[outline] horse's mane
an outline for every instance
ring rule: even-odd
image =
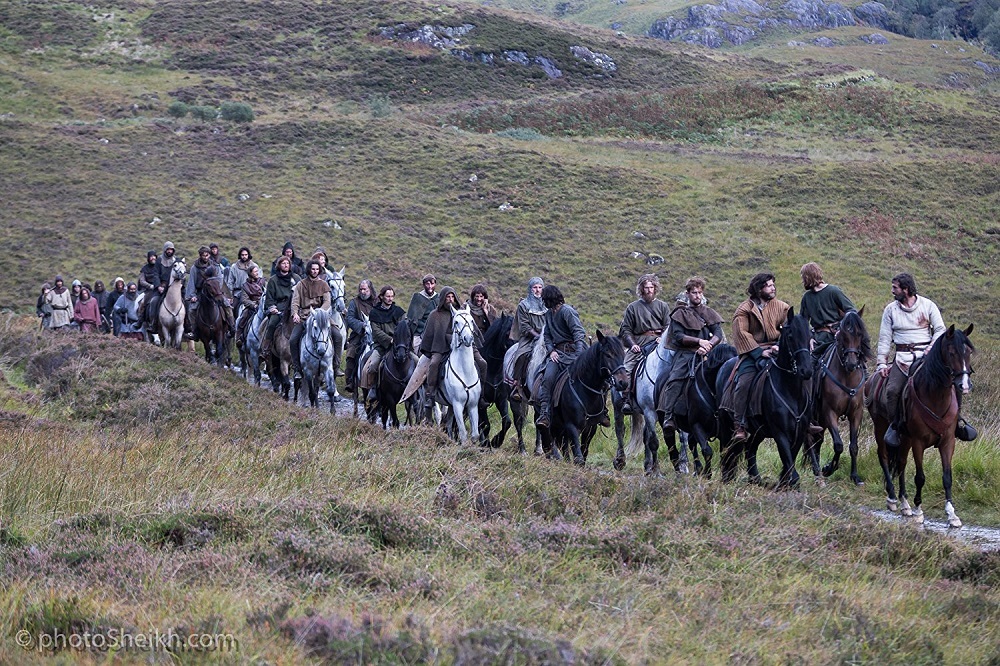
[[[728,360],[738,355],[735,346],[723,343],[716,346],[709,352],[705,358],[706,371],[714,371],[721,367]]]
[[[329,312],[321,308],[313,310],[311,314],[317,324],[322,328],[326,328],[329,324]]]
[[[811,336],[808,323],[805,317],[801,315],[793,314],[782,327],[780,337],[778,358],[786,368],[790,364],[796,350],[792,349],[790,342],[794,342],[798,344],[797,349],[808,348]]]
[[[596,342],[588,347],[574,360],[569,369],[570,377],[575,380],[582,380],[585,372],[592,371],[600,366],[600,357],[604,352],[605,347],[609,345],[613,348],[611,353],[620,352],[624,357],[624,347],[620,339],[616,336],[604,336],[602,341]]]
[[[873,357],[871,347],[869,335],[862,319],[858,312],[854,310],[851,310],[846,313],[841,322],[840,327],[840,331],[846,331],[850,336],[858,337],[861,341],[859,351],[863,364],[871,361]]]
[[[943,334],[935,341],[928,352],[923,356],[919,370],[913,376],[914,385],[924,388],[935,389],[943,388],[951,383],[952,379],[950,369],[945,360],[944,347],[950,343],[958,354],[964,358],[964,350],[967,345],[974,352],[975,348],[969,339],[962,331],[956,329],[949,333]]]
[[[397,324],[393,336],[393,341],[394,345],[404,342],[412,341],[412,334],[409,320],[404,317]]]
[[[484,335],[483,351],[488,353],[483,356],[498,356],[502,357],[507,348],[506,341],[508,338],[513,321],[513,317],[503,313],[499,318],[495,319]]]

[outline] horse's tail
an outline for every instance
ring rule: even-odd
[[[631,425],[631,434],[625,448],[625,454],[626,458],[632,457],[645,446],[645,416],[643,410],[637,406],[632,410]]]

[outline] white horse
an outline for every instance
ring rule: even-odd
[[[444,375],[440,387],[458,432],[459,439],[463,444],[469,442],[469,433],[465,427],[465,414],[468,414],[472,436],[479,437],[479,414],[478,409],[482,388],[473,353],[475,324],[468,306],[459,310],[453,309],[451,352],[445,364]]]
[[[339,271],[333,271],[327,275],[326,280],[330,286],[332,307],[330,311],[334,345],[334,371],[339,371],[341,361],[343,357],[347,336],[347,329],[343,317],[346,312],[345,297],[345,284],[344,277],[346,270],[346,265]]]
[[[159,307],[159,336],[162,344],[180,350],[182,346],[184,321],[186,312],[182,293],[184,276],[186,275],[186,266],[183,259],[177,259],[171,268],[168,285],[164,291]]]
[[[330,316],[328,310],[314,309],[303,324],[304,329],[300,345],[300,366],[309,403],[313,407],[318,407],[318,394],[321,381],[325,382],[326,391],[330,402],[330,412],[334,414],[336,389],[333,364],[334,352],[331,336]]]
[[[260,330],[265,319],[264,312],[264,298],[262,297],[257,307],[255,315],[248,326],[245,342],[240,352],[243,378],[247,380],[248,370],[252,370],[255,385],[260,386],[262,380],[260,365],[260,351],[261,343]]]
[[[360,404],[367,407],[367,398],[368,388],[362,388],[362,380],[365,376],[365,369],[371,356],[373,348],[373,335],[369,317],[362,313],[361,316],[364,323],[364,330],[361,348],[358,356],[355,377],[352,378],[354,387],[353,397],[354,412],[354,416],[358,418],[359,394],[360,394]],[[373,416],[373,412],[368,412],[369,416]]]
[[[633,410],[631,435],[624,452],[620,451],[615,461],[615,467],[619,469],[624,467],[625,458],[632,456],[642,446],[645,451],[644,469],[646,473],[652,475],[659,474],[658,455],[659,442],[656,431],[658,420],[656,409],[656,384],[659,377],[670,370],[674,351],[666,348],[669,331],[664,329],[655,348],[645,358],[644,365],[636,375],[634,389],[635,401],[637,408]],[[688,473],[688,460],[685,445],[687,441],[681,443],[677,470],[684,474]],[[671,450],[671,458],[678,454]]]

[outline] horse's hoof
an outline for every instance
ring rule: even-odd
[[[956,516],[949,518],[948,522],[950,528],[962,528],[963,524],[961,520]]]
[[[861,487],[865,485],[864,481],[858,477],[853,477],[852,479],[853,481],[857,487]]]
[[[342,401],[343,399],[338,393],[334,393],[332,396],[331,401],[334,403],[338,403]]]
[[[815,478],[817,487],[821,488],[825,488],[827,484],[825,480],[822,476],[816,476]]]
[[[574,464],[578,466],[583,467],[585,464],[585,460],[586,459],[581,456],[577,457],[574,457]]]
[[[899,505],[897,500],[887,499],[886,504],[888,510],[894,513],[899,512]]]
[[[905,507],[901,510],[901,514],[905,517],[910,517],[912,518],[914,516],[913,511],[910,507]]]
[[[915,523],[920,524],[924,524],[924,514],[922,510],[918,508],[912,512],[912,517]]]
[[[617,471],[621,471],[625,469],[626,463],[624,456],[616,456],[613,461],[613,468]]]
[[[827,465],[822,468],[822,476],[829,477],[836,471],[837,467],[831,465]]]
[[[763,486],[767,485],[764,482],[762,477],[758,475],[748,476],[748,482],[753,485]]]
[[[683,475],[687,475],[690,473],[687,463],[680,463],[677,468],[677,473]]]

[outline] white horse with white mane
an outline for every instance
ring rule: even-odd
[[[347,329],[342,314],[346,312],[345,297],[345,284],[344,277],[346,270],[346,265],[339,271],[330,271],[325,278],[331,288],[331,299],[330,322],[335,346],[334,355],[334,372],[339,371],[341,361],[343,357],[347,336]],[[335,400],[340,401],[339,394],[335,393]]]
[[[186,311],[182,293],[184,277],[186,273],[186,266],[183,259],[177,259],[171,268],[168,285],[163,293],[158,312],[159,336],[162,344],[178,350],[182,348],[183,330]]]
[[[482,386],[474,357],[474,335],[475,325],[468,305],[458,311],[452,306],[452,329],[451,352],[445,364],[444,375],[440,387],[459,435],[459,439],[463,444],[468,442],[470,433],[478,439],[479,433],[479,413],[478,409]],[[469,414],[470,432],[465,429],[465,414]]]

